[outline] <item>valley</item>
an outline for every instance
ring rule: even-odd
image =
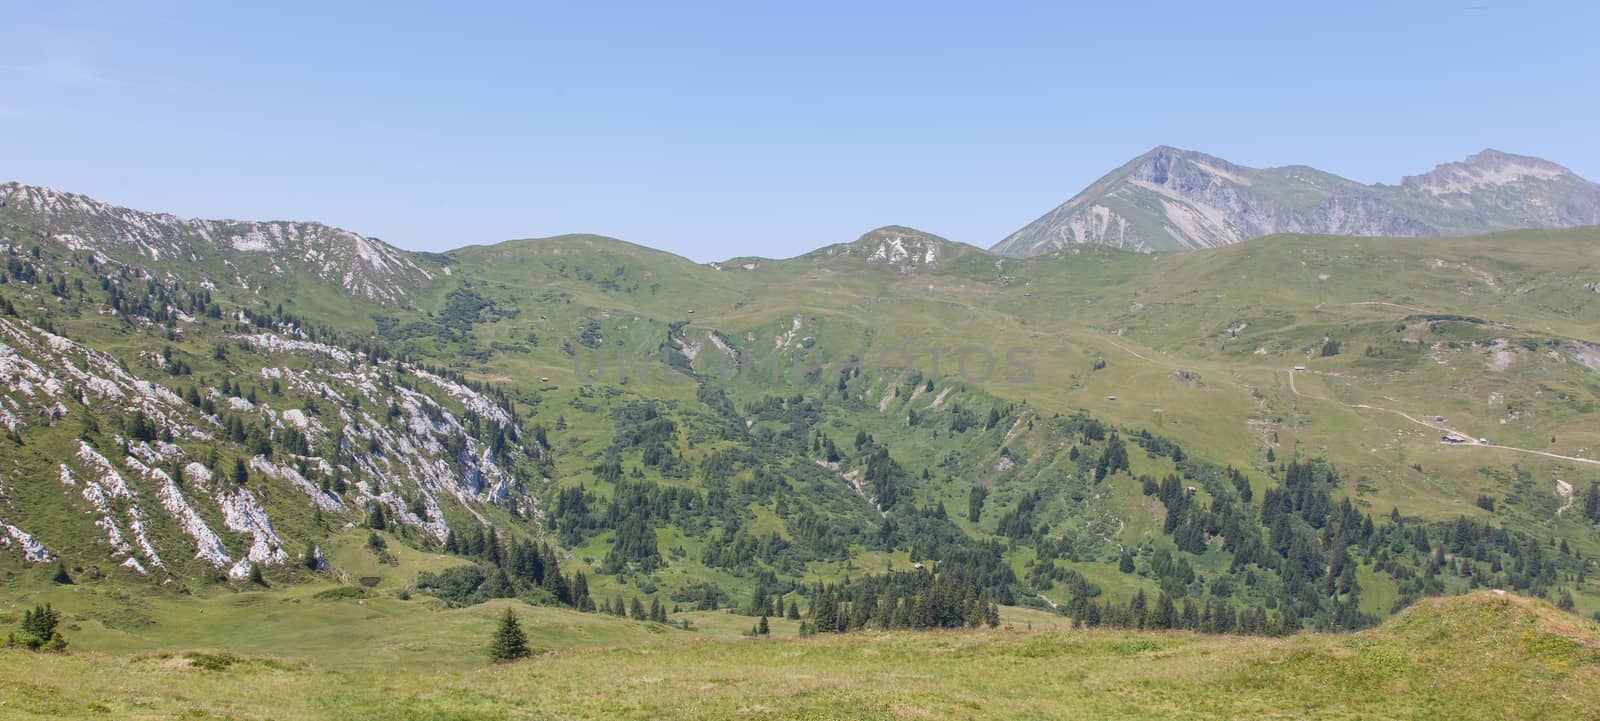
[[[300,224],[187,221],[17,184],[0,190],[0,618],[8,627],[38,603],[62,612],[63,673],[143,678],[103,692],[130,719],[183,709],[265,718],[259,704],[275,693],[306,699],[293,713],[323,719],[435,706],[441,718],[530,714],[721,717],[745,708],[716,693],[701,699],[735,663],[820,679],[798,684],[770,713],[828,718],[894,681],[897,671],[847,679],[823,667],[863,663],[856,650],[894,648],[888,669],[945,649],[981,670],[1065,652],[1124,665],[1050,692],[1097,696],[1108,684],[1150,683],[1144,659],[1344,658],[1371,643],[1417,661],[1434,652],[1392,639],[1421,608],[1446,622],[1492,605],[1493,623],[1570,624],[1579,649],[1592,634],[1582,617],[1600,612],[1600,589],[1587,577],[1600,550],[1595,228],[1525,230],[1462,239],[1278,235],[1187,253],[1149,254],[1085,243],[1027,258],[1005,257],[905,227],[879,229],[792,259],[740,258],[708,265],[598,235],[510,241],[443,253],[408,253],[350,231]],[[622,692],[615,710],[574,686],[536,713],[505,696],[540,682],[498,671],[473,692],[429,680],[401,702],[355,678],[376,668],[476,674],[496,612],[524,613],[534,646],[551,654],[520,664],[590,678],[608,668],[730,657]],[[24,666],[25,650],[0,654],[10,691],[36,716],[74,697]],[[863,706],[881,716],[983,714],[905,695]],[[962,677],[973,698],[1039,698],[1042,688],[999,688],[979,670]],[[194,697],[134,689],[199,674],[206,689]],[[1305,716],[1355,714],[1348,698],[1306,696]],[[1197,693],[1196,717],[1239,712],[1235,696]],[[1458,668],[1429,682],[1446,694],[1482,680]],[[1154,695],[1106,713],[1140,715],[1174,710]],[[1563,685],[1583,679],[1581,649],[1549,674]],[[321,669],[342,680],[331,690],[308,690]],[[1004,714],[1048,714],[1047,706],[1004,706]],[[1250,684],[1204,673],[1194,683]],[[1441,433],[1490,443],[1441,443]]]

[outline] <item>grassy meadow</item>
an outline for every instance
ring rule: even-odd
[[[541,654],[521,662],[490,666],[480,652],[499,604],[459,611],[396,611],[385,601],[359,611],[378,618],[316,621],[324,633],[276,642],[240,629],[237,644],[200,650],[76,651],[63,655],[0,651],[0,718],[229,719],[1109,719],[1569,719],[1596,718],[1600,698],[1600,627],[1539,602],[1483,592],[1422,602],[1375,629],[1347,635],[1301,634],[1281,639],[1147,632],[1033,627],[1027,618],[1010,617],[1000,630],[868,633],[827,637],[745,639],[699,617],[700,633],[672,631],[567,611],[517,607]],[[327,625],[373,626],[394,643],[327,632]]]

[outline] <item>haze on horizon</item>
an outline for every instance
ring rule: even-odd
[[[903,224],[985,248],[1116,167],[1159,143],[1194,149],[1250,166],[1309,165],[1362,182],[1392,182],[1488,147],[1550,159],[1590,179],[1600,178],[1600,139],[1591,130],[1599,103],[1588,90],[1600,67],[1590,34],[1600,21],[1596,7],[1573,2],[1467,4],[1428,1],[1397,8],[1375,1],[1307,6],[1152,3],[1133,10],[1039,4],[974,7],[942,3],[672,6],[482,5],[470,10],[381,5],[328,8],[307,3],[265,7],[69,2],[10,6],[0,36],[0,76],[12,91],[0,99],[0,178],[85,193],[117,204],[190,216],[322,220],[420,251],[571,232],[597,232],[707,261],[742,255],[790,256],[888,224]]]

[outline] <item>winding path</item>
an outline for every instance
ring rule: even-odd
[[[1295,384],[1296,371],[1288,370],[1289,388],[1293,394],[1300,397],[1334,403],[1350,408],[1376,410],[1397,415],[1413,423],[1436,430],[1458,435],[1465,438],[1473,438],[1472,434],[1452,428],[1441,423],[1425,421],[1395,409],[1365,404],[1350,404],[1334,399],[1303,393],[1298,390]],[[1463,443],[1454,446],[1465,448],[1498,449],[1591,465],[1600,466],[1600,460],[1561,455],[1542,451],[1495,444]]]

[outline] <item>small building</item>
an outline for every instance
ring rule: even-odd
[[[1301,365],[1293,366],[1293,370],[1297,372],[1302,372],[1307,370],[1305,366]]]
[[[1117,397],[1115,395],[1111,395],[1107,397],[1108,402],[1109,401],[1116,401]]]

